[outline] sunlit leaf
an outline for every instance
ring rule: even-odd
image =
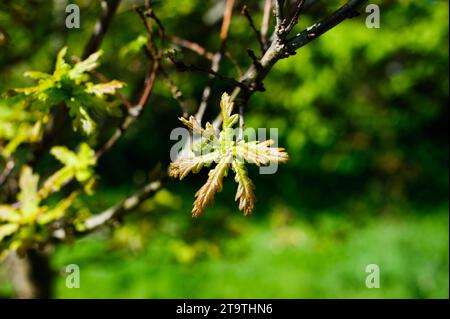
[[[231,98],[227,93],[223,93],[220,103],[222,119],[223,123],[223,128],[230,128],[235,124],[236,124],[239,118],[238,114],[231,115],[233,110],[234,104],[231,100]]]
[[[79,182],[82,183],[88,182],[86,186],[89,192],[92,190],[93,182],[88,183],[94,173],[93,167],[96,165],[95,151],[90,148],[88,144],[82,142],[78,152],[74,152],[63,146],[56,146],[51,149],[50,152],[60,162],[65,165],[48,178],[47,178],[39,192],[40,195],[44,198],[50,194],[58,191],[65,185],[74,178]]]
[[[75,199],[78,195],[78,193],[77,192],[73,192],[70,196],[60,201],[55,207],[40,215],[37,221],[40,224],[47,224],[62,217],[66,211],[72,204]]]
[[[235,159],[232,163],[232,168],[235,173],[235,180],[238,184],[238,188],[236,194],[235,200],[239,200],[239,209],[244,212],[245,216],[251,215],[254,209],[255,205],[255,200],[254,187],[253,183],[248,176],[247,171],[243,163]]]
[[[265,142],[238,140],[233,127],[238,121],[240,117],[236,114],[232,114],[233,104],[229,95],[224,92],[220,103],[222,119],[222,130],[217,134],[211,124],[207,123],[206,128],[202,127],[192,115],[189,119],[180,118],[181,122],[200,137],[192,143],[188,143],[186,148],[178,159],[170,164],[169,171],[170,176],[182,180],[191,172],[196,173],[200,171],[202,167],[210,165],[214,162],[218,163],[216,167],[209,171],[208,180],[195,195],[194,207],[192,211],[193,216],[199,216],[205,209],[208,202],[213,202],[215,192],[222,191],[222,178],[226,176],[230,163],[235,174],[235,180],[238,185],[235,200],[239,200],[239,209],[247,216],[254,212],[255,204],[254,184],[248,176],[245,163],[252,163],[259,166],[273,164],[284,163],[290,158],[283,148],[274,148],[270,146],[274,143],[271,139]]]
[[[121,88],[125,86],[125,83],[115,80],[108,82],[94,85],[90,83],[87,84],[86,92],[89,93],[95,94],[97,97],[102,98],[106,95],[115,93],[117,89]]]
[[[31,168],[27,166],[24,166],[21,172],[19,182],[20,191],[18,196],[21,206],[21,210],[22,214],[25,219],[33,219],[38,212],[39,202],[40,202],[38,194],[38,183],[39,177],[38,175],[34,175]]]
[[[19,227],[17,224],[3,224],[5,225],[0,225],[0,241],[1,241],[6,237],[11,235],[15,233]]]
[[[0,205],[0,222],[16,222],[20,221],[21,217],[17,210],[9,206],[5,205]]]
[[[220,151],[216,151],[204,155],[198,156],[189,156],[185,158],[182,158],[170,164],[169,173],[171,177],[179,178],[181,180],[187,176],[190,172],[197,173],[200,171],[203,166],[209,166],[212,162],[217,160],[220,156]]]
[[[65,46],[57,55],[54,72],[50,74],[37,71],[28,71],[24,75],[38,81],[36,85],[28,87],[15,89],[16,96],[22,96],[26,101],[27,108],[33,111],[37,111],[44,112],[44,116],[49,115],[52,108],[59,105],[66,105],[69,109],[69,113],[73,121],[73,127],[75,131],[79,130],[88,135],[92,134],[96,128],[96,123],[94,120],[99,115],[121,116],[121,112],[118,104],[113,101],[106,101],[106,96],[115,94],[117,89],[125,86],[125,83],[115,80],[105,83],[96,84],[89,82],[90,76],[90,72],[99,66],[99,59],[102,54],[102,51],[95,52],[86,59],[78,62],[73,65],[69,64],[65,59],[68,50]],[[26,141],[22,139],[17,139],[11,146],[9,152],[14,150],[22,143]]]
[[[215,168],[211,170],[208,174],[208,179],[204,185],[199,189],[195,195],[196,198],[194,202],[194,206],[192,212],[192,216],[196,217],[203,213],[208,203],[213,203],[214,199],[214,194],[221,191],[223,187],[223,177],[227,175],[227,172],[230,164],[231,156],[224,156],[219,162]]]
[[[268,165],[274,163],[284,163],[288,161],[289,157],[283,148],[279,148],[269,147],[274,143],[272,139],[261,142],[257,141],[246,142],[242,141],[238,142],[235,149],[238,157],[244,158],[246,162],[251,163],[258,165]]]
[[[99,63],[98,61],[101,56],[104,53],[101,51],[99,51],[92,54],[86,59],[82,61],[76,63],[74,67],[69,71],[69,78],[73,79],[74,80],[80,79],[84,74],[86,72],[93,70],[98,67]]]

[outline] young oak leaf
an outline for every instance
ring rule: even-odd
[[[96,69],[99,65],[98,59],[102,56],[103,52],[103,51],[100,50],[92,54],[86,59],[82,61],[77,62],[74,66],[68,73],[69,78],[73,80],[78,80],[82,78],[85,74],[87,72]]]
[[[247,171],[245,168],[244,163],[240,162],[236,159],[232,163],[232,168],[235,173],[235,180],[238,184],[238,188],[236,194],[235,201],[239,200],[239,209],[244,212],[245,216],[251,215],[254,209],[255,202],[254,185],[250,178],[248,176]]]
[[[49,234],[44,232],[38,233],[41,230],[35,225],[46,225],[64,216],[65,212],[70,208],[78,193],[74,192],[67,197],[58,202],[55,206],[51,207],[41,204],[42,199],[39,195],[38,188],[39,176],[33,173],[32,169],[28,166],[24,166],[21,171],[19,179],[19,186],[20,190],[17,203],[12,205],[0,205],[0,260],[6,250],[15,249],[19,248],[27,239],[38,240],[45,238],[41,235]]]
[[[117,89],[121,88],[125,86],[125,83],[115,80],[109,82],[98,84],[87,83],[87,87],[85,91],[88,93],[91,93],[100,98],[102,98],[106,95],[110,95],[115,93]]]
[[[20,191],[18,195],[18,198],[21,204],[21,210],[23,218],[27,220],[32,219],[37,215],[39,211],[38,206],[39,208],[40,199],[38,195],[38,186],[39,176],[34,174],[33,173],[31,167],[25,166],[22,170],[19,180]]]
[[[58,191],[65,185],[74,178],[85,186],[85,190],[89,192],[90,182],[94,173],[93,167],[96,165],[95,151],[90,148],[87,143],[82,143],[78,152],[74,152],[63,146],[56,146],[51,149],[50,152],[56,159],[64,165],[62,168],[57,171],[46,180],[39,192],[39,195],[44,198],[50,194]]]
[[[48,114],[52,108],[64,102],[69,110],[69,114],[73,121],[73,127],[76,132],[79,128],[85,135],[90,135],[95,131],[96,125],[95,121],[96,115],[105,116],[103,115],[117,116],[121,116],[121,111],[117,104],[106,100],[106,95],[112,95],[119,89],[125,86],[125,83],[115,80],[105,83],[96,84],[89,82],[90,76],[89,72],[95,69],[99,66],[99,59],[102,55],[102,51],[95,52],[87,58],[72,65],[66,62],[65,57],[67,53],[67,46],[60,50],[57,56],[54,72],[50,74],[36,71],[28,71],[24,75],[37,81],[36,86],[14,89],[21,96],[25,96],[28,104],[34,110],[43,111]]]
[[[199,189],[195,195],[196,198],[194,202],[194,206],[192,212],[192,216],[195,217],[199,216],[205,209],[208,203],[213,203],[214,197],[215,192],[221,192],[223,185],[223,177],[227,175],[228,170],[231,158],[231,156],[223,156],[218,163],[217,166],[208,173],[208,179],[206,183]]]
[[[239,118],[238,114],[231,115],[233,110],[234,103],[231,101],[231,97],[227,94],[226,93],[222,95],[222,96],[220,104],[221,109],[222,121],[223,129],[230,128],[235,124],[236,124]]]
[[[217,135],[211,124],[207,123],[204,130],[192,115],[188,120],[180,118],[181,122],[195,133],[202,135],[200,141],[191,145],[191,150],[169,165],[169,176],[182,179],[191,172],[196,173],[200,171],[202,167],[211,165],[213,161],[217,163],[216,167],[209,171],[207,182],[202,186],[196,194],[192,214],[195,218],[205,210],[207,203],[213,203],[215,193],[222,190],[222,181],[230,166],[235,174],[235,180],[238,185],[235,200],[239,200],[239,208],[247,216],[254,212],[256,198],[254,192],[254,184],[248,176],[245,163],[251,163],[260,166],[287,162],[289,157],[283,148],[276,148],[272,147],[274,140],[268,140],[263,142],[255,141],[247,142],[243,140],[235,141],[232,127],[237,123],[239,118],[238,114],[232,114],[233,104],[229,95],[224,92],[220,103],[222,119],[222,131]]]
[[[257,141],[245,142],[242,141],[238,142],[235,148],[237,156],[243,158],[247,162],[256,164],[257,166],[264,165],[268,165],[274,163],[284,163],[288,161],[289,157],[283,148],[274,148],[270,146],[275,142],[272,140],[268,140],[261,142]]]
[[[200,171],[203,166],[210,166],[213,161],[217,161],[220,156],[220,151],[216,151],[204,155],[192,157],[188,157],[182,158],[176,162],[170,164],[170,176],[173,177],[178,178],[181,180],[185,178],[190,172],[197,173]]]

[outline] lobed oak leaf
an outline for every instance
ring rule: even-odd
[[[197,217],[203,213],[208,203],[213,204],[214,200],[214,194],[221,191],[223,187],[223,177],[227,175],[228,169],[230,164],[231,156],[223,156],[220,160],[216,167],[208,172],[208,179],[206,183],[199,189],[195,195],[196,198],[194,202],[194,206],[192,210],[192,216]]]
[[[217,151],[203,155],[199,156],[190,156],[182,158],[170,164],[169,171],[169,176],[177,178],[181,180],[187,176],[190,172],[197,173],[200,171],[203,166],[208,166],[219,158],[220,153]]]
[[[243,163],[235,159],[232,163],[232,167],[235,174],[235,180],[238,184],[238,188],[236,193],[235,200],[239,200],[239,209],[244,212],[244,215],[247,216],[251,215],[254,210],[255,204],[254,184],[248,176],[247,171]]]
[[[244,159],[247,163],[253,163],[259,166],[262,165],[266,165],[278,163],[286,163],[289,159],[289,155],[285,152],[284,148],[275,148],[270,146],[275,142],[272,140],[267,140],[262,142],[258,141],[254,141],[248,142],[242,141],[238,142],[235,148],[237,156]]]
[[[286,151],[282,148],[271,147],[275,141],[269,140],[263,142],[255,141],[247,142],[243,140],[235,140],[236,135],[232,128],[239,119],[239,115],[233,113],[233,103],[229,94],[223,93],[221,101],[222,129],[217,135],[211,123],[207,123],[204,129],[192,115],[189,119],[180,118],[180,121],[195,133],[201,134],[202,139],[187,144],[182,157],[171,163],[169,169],[169,176],[182,179],[191,172],[196,173],[200,171],[203,166],[209,166],[213,161],[218,164],[209,171],[206,183],[196,192],[192,216],[196,217],[203,213],[208,203],[213,203],[215,193],[221,191],[223,186],[222,182],[228,171],[230,164],[235,175],[234,179],[238,185],[235,200],[239,202],[239,208],[246,216],[251,215],[255,208],[256,197],[254,191],[255,186],[248,175],[245,163],[253,163],[259,166],[287,162],[289,157]]]

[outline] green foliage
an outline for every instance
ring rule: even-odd
[[[235,174],[235,181],[239,184],[235,199],[240,201],[239,208],[247,216],[253,212],[255,203],[254,186],[248,175],[244,163],[253,163],[257,165],[262,165],[285,163],[289,158],[287,153],[281,148],[271,148],[272,140],[263,142],[255,141],[247,142],[239,138],[235,139],[233,127],[239,120],[239,114],[232,114],[234,104],[228,94],[224,92],[220,103],[222,118],[222,130],[216,138],[215,128],[208,122],[204,130],[192,115],[188,120],[180,118],[182,122],[196,134],[200,134],[200,140],[195,141],[190,151],[180,156],[175,162],[170,164],[169,174],[173,177],[183,179],[191,172],[196,173],[204,166],[210,166],[213,161],[218,165],[208,173],[208,179],[195,195],[194,207],[191,214],[196,217],[203,213],[207,204],[213,202],[215,193],[223,190],[222,179],[227,175],[230,164]]]
[[[30,87],[15,89],[16,92],[23,95],[29,105],[31,110],[37,110],[47,114],[54,107],[62,103],[65,103],[73,120],[74,131],[80,129],[88,136],[94,132],[96,124],[93,118],[96,115],[109,115],[120,116],[120,110],[117,104],[105,100],[105,96],[114,94],[116,90],[124,86],[124,83],[115,80],[107,83],[95,84],[89,81],[90,77],[89,72],[95,70],[99,65],[98,61],[103,52],[99,51],[89,56],[86,60],[77,62],[72,66],[65,61],[65,56],[67,52],[67,47],[64,47],[58,54],[54,72],[50,74],[34,71],[25,72],[25,76],[38,81],[37,85]]]
[[[9,158],[14,153],[18,146],[24,143],[35,143],[40,141],[42,136],[42,128],[48,120],[48,117],[37,111],[26,110],[25,104],[17,101],[17,99],[4,100],[0,99],[0,156],[4,158]]]
[[[17,197],[17,202],[10,205],[0,205],[0,258],[4,257],[9,250],[16,250],[20,252],[27,247],[35,247],[46,242],[52,233],[51,223],[64,217],[78,195],[77,190],[48,207],[44,202],[50,195],[59,193],[62,187],[74,179],[81,183],[88,194],[92,194],[95,180],[93,176],[96,163],[95,153],[86,143],[82,143],[78,152],[74,152],[62,146],[53,147],[50,152],[63,166],[44,181],[39,188],[39,176],[33,173],[31,168],[27,166],[23,167],[20,174],[19,185],[20,191]],[[82,213],[74,219],[76,221],[83,217]]]
[[[119,53],[120,58],[125,58],[131,55],[139,53],[142,49],[146,45],[148,41],[148,37],[144,35],[141,34],[134,40],[130,42],[122,47]]]
[[[77,195],[76,191],[57,203],[51,207],[42,204],[43,198],[38,190],[39,175],[33,174],[31,167],[24,166],[21,172],[19,182],[20,191],[18,195],[18,202],[12,205],[0,205],[0,258],[5,257],[8,250],[16,250],[21,251],[28,246],[35,246],[45,242],[46,238],[50,235],[50,230],[44,226],[62,217],[68,208],[70,207]]]
[[[280,140],[293,156],[287,168],[278,175],[279,196],[299,200],[298,204],[313,207],[348,205],[356,198],[364,205],[385,205],[392,200],[425,205],[448,200],[448,137],[446,120],[448,116],[448,11],[448,1],[420,1],[380,2],[381,9],[381,29],[367,29],[363,19],[353,19],[347,21],[300,50],[295,57],[281,60],[265,80],[266,93],[252,96],[252,109],[246,115],[246,125],[253,127],[278,127]],[[304,15],[300,21],[299,30],[313,23],[317,16]],[[330,7],[336,6],[330,0]]]
[[[174,233],[182,219],[179,213],[174,220],[149,225],[155,218],[142,220],[126,231],[127,226],[117,230],[126,233],[130,248],[114,246],[98,237],[91,237],[68,246],[57,247],[54,264],[59,268],[71,263],[77,263],[83,270],[83,283],[80,289],[66,289],[64,275],[57,278],[57,298],[444,298],[448,298],[448,268],[449,264],[448,239],[448,208],[421,212],[404,211],[404,215],[387,219],[371,218],[364,223],[347,218],[344,212],[317,212],[312,220],[308,221],[295,217],[305,213],[291,209],[291,220],[283,216],[287,207],[278,207],[261,222],[247,221],[237,216],[233,217],[234,233],[216,240],[217,223],[209,237],[203,231],[193,237],[193,230],[189,230],[187,239],[180,237],[180,232]],[[381,289],[368,289],[365,285],[366,276],[365,267],[373,262],[381,266]],[[137,244],[131,233],[138,227],[146,229],[139,232],[144,239]],[[191,197],[187,193],[184,200],[188,206]],[[227,208],[216,205],[216,211]],[[138,245],[143,248],[135,250]]]
[[[85,143],[81,143],[78,154],[62,146],[56,146],[52,148],[50,152],[57,160],[61,162],[64,166],[47,179],[40,190],[40,194],[45,197],[52,193],[57,192],[65,185],[74,178],[79,182],[83,184],[86,192],[92,194],[92,188],[94,181],[93,176],[94,172],[93,168],[96,164],[95,152]]]
[[[167,197],[164,204],[149,199],[138,209],[144,216],[135,215],[115,231],[111,242],[95,235],[68,246],[57,246],[56,268],[75,262],[83,266],[82,289],[66,289],[63,277],[58,277],[58,297],[271,297],[448,298],[448,41],[448,1],[375,1],[381,8],[381,29],[367,29],[364,24],[365,14],[345,22],[298,51],[297,55],[278,62],[263,83],[267,92],[254,94],[244,115],[247,127],[278,127],[281,142],[293,157],[275,178],[251,173],[254,167],[243,162],[231,164],[238,187],[237,194],[250,192],[248,174],[258,188],[258,212],[251,222],[232,216],[229,199],[217,198],[215,207],[199,221],[186,220],[184,213],[191,208],[191,189],[198,186],[195,179],[167,186],[177,199]],[[53,70],[54,46],[64,43],[79,57],[101,11],[98,2],[74,0],[81,8],[85,27],[75,31],[63,28],[56,1],[0,1],[0,89],[29,86],[32,79],[22,77],[25,70]],[[75,226],[92,212],[101,211],[119,201],[133,188],[141,185],[150,167],[159,162],[166,162],[169,149],[168,136],[180,113],[177,103],[171,100],[171,91],[160,81],[156,81],[151,101],[136,124],[102,160],[102,192],[86,199],[90,205],[80,205],[78,200],[64,213]],[[102,43],[104,75],[129,83],[124,92],[133,99],[140,90],[148,58],[141,52],[146,40],[141,22],[132,11],[121,7]],[[3,158],[16,157],[16,167],[11,174],[18,174],[26,154],[16,146],[39,142],[56,106],[40,102],[37,95],[21,93],[0,100],[0,153]],[[166,28],[168,44],[171,35],[190,40],[214,53],[219,47],[220,18],[218,0],[195,1],[155,1],[153,7]],[[94,105],[108,101],[112,86],[92,88],[90,71],[80,74],[82,68],[70,75],[80,77],[81,96],[93,98],[70,103],[71,84],[61,104],[73,109],[74,126],[89,131],[100,124]],[[258,54],[259,46],[245,18],[234,12],[226,51],[244,70],[252,63],[245,50],[250,47]],[[21,226],[14,222],[0,221],[0,251],[16,240],[16,245],[39,245],[53,223]],[[164,68],[192,107],[197,106],[207,79],[204,73],[176,73],[164,60]],[[340,1],[323,1],[302,15],[295,32],[300,31],[335,9]],[[217,153],[201,153],[211,139],[207,137],[193,145],[192,173],[214,163]],[[232,89],[226,81],[215,80],[204,119],[214,118],[219,111],[220,93]],[[375,262],[380,264],[382,271],[382,289],[367,289],[364,285],[364,265]],[[209,68],[210,62],[181,47],[174,46],[184,62]],[[3,220],[17,220],[22,214],[17,205],[2,205]],[[236,77],[238,73],[225,55],[219,69],[221,74]],[[259,2],[247,1],[257,27],[263,17]],[[47,177],[51,155],[44,154],[44,159],[32,170]],[[51,198],[39,201],[38,206],[55,207],[53,201],[68,196],[60,191]],[[280,225],[279,218],[266,213],[292,211],[290,222]],[[12,295],[2,275],[0,270],[0,295]],[[48,81],[48,76],[39,72],[28,74],[38,83]],[[48,89],[48,102],[62,99],[53,89]],[[391,205],[401,205],[402,216],[395,216]],[[0,201],[8,198],[8,187],[1,187]],[[224,198],[231,198],[233,189],[224,185]],[[438,205],[446,206],[442,215],[432,214]],[[238,206],[252,210],[249,200]],[[231,239],[222,229],[230,224]],[[365,215],[369,217],[363,226],[359,219]],[[74,176],[74,169],[65,169],[68,175]],[[0,175],[5,161],[0,158]],[[191,172],[181,170],[180,178]],[[215,134],[207,125],[203,130]],[[31,199],[28,208],[37,205]],[[63,61],[72,69],[74,64]]]

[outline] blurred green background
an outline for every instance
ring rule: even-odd
[[[256,169],[249,170],[256,186],[257,206],[253,217],[243,218],[234,201],[235,184],[229,177],[222,192],[216,196],[216,204],[197,220],[189,217],[194,194],[206,179],[205,171],[180,182],[176,181],[147,201],[117,229],[103,231],[73,243],[56,247],[52,264],[58,272],[55,297],[124,298],[379,298],[448,298],[449,289],[448,164],[448,56],[448,1],[389,1],[369,1],[381,7],[381,29],[367,29],[364,23],[365,14],[344,23],[276,65],[265,82],[266,92],[256,94],[251,98],[245,117],[247,127],[279,128],[279,146],[285,146],[292,160],[280,167],[276,175],[259,175]],[[75,1],[81,8],[81,28],[69,30],[64,27],[65,1],[15,0],[0,2],[0,92],[30,84],[22,75],[27,69],[51,71],[57,50],[68,44],[70,54],[80,56],[100,10],[98,1]],[[101,160],[97,171],[101,179],[96,196],[87,199],[93,212],[101,211],[143,185],[155,164],[169,164],[170,131],[178,125],[179,108],[163,81],[159,81],[138,125],[132,127],[118,145]],[[102,46],[105,52],[101,69],[107,76],[127,82],[126,95],[136,98],[145,73],[146,57],[132,50],[132,42],[145,32],[131,5],[138,1],[123,1]],[[169,33],[198,42],[212,52],[218,48],[220,26],[219,1],[172,1],[154,1],[154,8]],[[244,17],[239,14],[241,5],[247,4],[258,26],[262,15],[262,0],[237,1],[227,49],[244,70],[252,63],[245,52],[248,47],[258,50],[258,45]],[[194,111],[208,78],[201,74],[177,73],[168,62],[167,67]],[[317,1],[299,21],[298,32],[346,1]],[[220,94],[233,88],[229,84],[216,80],[206,118],[211,121],[217,113]],[[78,264],[81,269],[81,289],[66,289],[64,268],[68,264]],[[381,272],[381,288],[366,289],[367,264],[378,264]],[[12,289],[0,265],[0,295],[11,296]],[[183,50],[183,61],[207,67],[209,62]],[[220,72],[232,76],[238,76],[231,62],[224,60]],[[49,158],[39,165],[41,171],[50,171],[52,162]],[[115,123],[104,122],[107,129]]]

